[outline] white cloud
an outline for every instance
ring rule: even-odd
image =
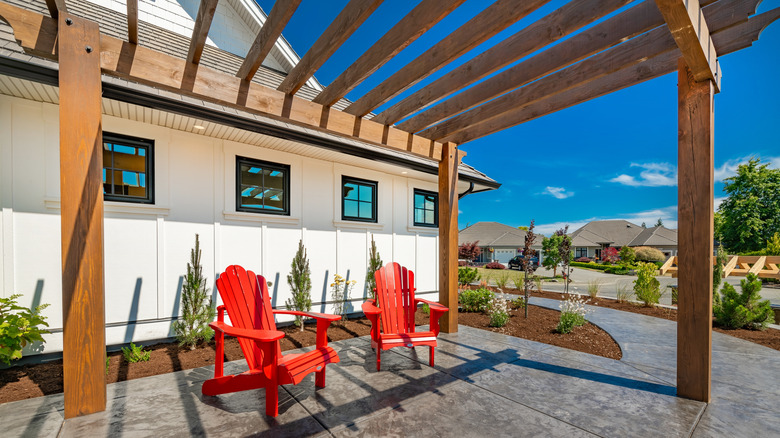
[[[745,164],[752,158],[757,157],[754,155],[728,160],[719,167],[716,167],[714,171],[714,177],[716,182],[720,182],[729,177],[736,175],[736,172],[739,165]],[[780,169],[780,157],[761,157],[761,163],[769,163],[769,167],[772,168]]]
[[[644,222],[648,227],[652,227],[660,217],[665,227],[675,229],[677,228],[677,206],[659,208],[609,217],[594,217],[570,221],[536,225],[535,232],[548,236],[567,225],[569,225],[569,231],[572,232],[590,222],[597,220],[625,220],[640,225]]]
[[[609,181],[617,183],[634,187],[645,186],[649,187],[670,186],[675,186],[677,183],[677,172],[676,167],[668,163],[631,163],[631,167],[638,167],[642,169],[638,176],[634,176],[626,174],[622,174]]]
[[[547,186],[543,194],[547,194],[552,196],[558,199],[565,199],[570,197],[574,195],[574,192],[568,192],[562,187],[555,187]]]
[[[721,197],[719,198],[715,198],[714,201],[714,210],[717,211],[722,203],[724,201],[728,198],[724,197]]]

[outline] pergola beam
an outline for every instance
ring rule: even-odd
[[[530,0],[522,3],[510,0],[498,0],[489,7],[450,34],[445,38],[353,103],[344,110],[348,113],[359,116],[363,116],[404,91],[451,61],[475,47],[535,10],[550,0]]]
[[[138,44],[138,0],[127,0],[127,11],[128,33],[128,41],[132,44]]]
[[[217,6],[219,0],[201,0],[194,26],[187,57],[187,62],[191,64],[199,64],[202,53],[205,46],[208,34]]]
[[[577,0],[565,5],[482,53],[377,115],[372,120],[385,124],[393,124],[407,116],[414,113],[510,64],[582,27],[628,3],[631,0]],[[431,126],[404,122],[399,128],[412,132]]]
[[[381,4],[383,0],[351,0],[295,66],[277,89],[286,94],[295,94],[327,60]]]
[[[251,81],[255,75],[260,66],[272,49],[282,32],[301,2],[301,0],[276,0],[264,24],[258,33],[243,62],[237,73],[237,77],[244,79],[246,81]]]
[[[663,16],[672,35],[696,81],[712,80],[717,94],[720,88],[720,68],[715,47],[710,36],[710,31],[698,0],[655,0],[659,10]]]
[[[399,22],[379,39],[369,50],[362,54],[359,58],[316,97],[313,101],[326,106],[331,106],[348,93],[380,67],[455,9],[466,0],[455,0],[444,2],[440,0],[423,0]]]
[[[65,0],[45,0],[48,9],[50,14],[51,18],[57,19],[60,11],[67,14],[67,10]]]

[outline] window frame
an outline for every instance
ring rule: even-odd
[[[371,223],[378,223],[378,182],[359,178],[342,175],[342,179],[340,187],[341,201],[341,219],[344,221],[351,221]],[[347,216],[345,212],[345,203],[347,200],[344,193],[344,188],[347,183],[351,183],[359,185],[369,186],[373,186],[371,205],[372,203],[372,218],[362,218],[354,216]],[[361,202],[359,199],[357,202]]]
[[[106,154],[104,143],[116,144],[138,148],[142,147],[146,149],[146,169],[145,174],[146,188],[147,196],[142,198],[133,196],[104,193],[104,201],[118,202],[140,204],[155,204],[155,170],[154,161],[155,140],[147,139],[108,132],[103,132],[102,135],[103,154]],[[113,155],[114,151],[111,150],[113,167]],[[107,168],[103,166],[101,168],[103,172]],[[114,185],[112,177],[112,192]]]
[[[267,214],[283,216],[290,216],[290,184],[291,174],[290,165],[286,164],[272,162],[236,155],[235,168],[236,175],[235,182],[235,190],[236,195],[235,202],[235,208],[237,212],[243,212],[257,214]],[[241,163],[263,168],[275,170],[283,172],[283,188],[284,192],[283,203],[284,207],[282,211],[277,210],[255,209],[247,207],[242,207],[241,182]]]
[[[586,247],[577,247],[575,250],[575,258],[586,257],[588,257],[588,248]],[[578,255],[583,252],[584,252],[584,255]]]
[[[412,208],[412,219],[413,225],[419,227],[438,228],[439,224],[439,193],[431,191],[422,189],[415,188],[413,189]],[[428,196],[434,196],[435,199],[434,204],[434,223],[430,224],[423,222],[416,222],[416,210],[419,210],[416,206],[415,199],[417,195]],[[421,210],[426,211],[424,208]]]

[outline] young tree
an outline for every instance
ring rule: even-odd
[[[465,242],[459,246],[458,251],[458,259],[465,259],[471,261],[479,257],[481,253],[481,249],[478,245],[480,241],[476,241],[472,242]]]
[[[543,238],[542,244],[544,255],[544,259],[542,260],[542,264],[545,268],[554,270],[553,276],[557,276],[557,267],[561,261],[558,249],[563,237],[556,233],[548,238],[547,237]]]
[[[524,286],[525,308],[524,313],[526,319],[528,316],[528,311],[529,289],[533,286],[534,282],[532,275],[533,271],[532,262],[532,258],[536,255],[536,251],[532,247],[534,241],[536,236],[534,232],[535,221],[532,219],[525,235],[523,253],[524,267]]]
[[[292,292],[292,297],[285,302],[287,308],[291,310],[304,311],[311,311],[311,275],[306,251],[300,239],[298,249],[291,264],[291,273],[286,277]],[[302,332],[304,329],[304,317],[300,316],[295,316],[295,325],[300,326]]]
[[[181,318],[173,323],[173,328],[180,345],[194,349],[200,340],[207,342],[212,338],[214,331],[207,325],[215,318],[215,311],[209,298],[206,278],[202,275],[201,252],[199,245],[199,235],[196,233],[195,246],[191,251],[190,261],[187,265],[187,273],[182,286],[182,314]]]
[[[383,266],[383,262],[377,250],[375,242],[372,233],[371,242],[371,246],[369,254],[369,264],[366,276],[366,285],[369,294],[372,299],[376,299],[376,293],[375,289],[376,287],[375,272]]]
[[[768,255],[780,256],[780,232],[776,232],[767,242],[766,253]]]
[[[741,280],[741,293],[737,293],[733,286],[728,283],[724,284],[722,301],[713,308],[716,324],[722,327],[734,329],[739,328],[762,330],[769,324],[774,323],[774,314],[769,300],[762,301],[759,292],[762,286],[761,280],[753,273],[749,273],[745,279]]]
[[[620,263],[625,266],[628,267],[633,264],[636,259],[636,251],[632,248],[627,246],[623,246],[619,251]]]
[[[660,217],[655,225],[655,227],[659,227],[663,226],[663,222],[661,218]]]
[[[728,258],[724,251],[722,246],[719,246],[717,250],[714,268],[713,269],[713,308],[718,305],[720,305],[720,295],[719,290],[722,280],[724,270],[724,266],[726,263]]]
[[[618,250],[614,247],[606,247],[601,252],[601,257],[602,261],[606,263],[613,264],[617,262],[619,258],[618,254]]]
[[[748,163],[738,166],[736,175],[724,180],[725,184],[724,189],[728,196],[720,205],[718,210],[721,216],[718,232],[721,238],[721,242],[731,253],[738,253],[761,250],[765,247],[766,243],[774,233],[780,232],[780,169],[770,169],[768,163],[762,165],[760,159],[751,159]]]
[[[564,279],[564,293],[568,295],[568,287],[571,280],[571,275],[572,269],[570,269],[571,255],[571,239],[568,235],[568,224],[563,229],[559,229],[555,234],[561,238],[558,247],[558,252],[563,273]]]

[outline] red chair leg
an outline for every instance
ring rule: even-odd
[[[380,371],[381,365],[381,348],[378,346],[377,345],[376,352],[376,363],[377,371]]]
[[[430,352],[429,366],[434,367],[434,351],[435,351],[433,346],[429,346]]]
[[[266,413],[268,416],[275,417],[278,415],[278,385],[274,384],[266,386]]]
[[[319,371],[315,372],[315,386],[317,387],[324,388],[325,386],[325,373],[326,369],[324,365],[321,371]]]

